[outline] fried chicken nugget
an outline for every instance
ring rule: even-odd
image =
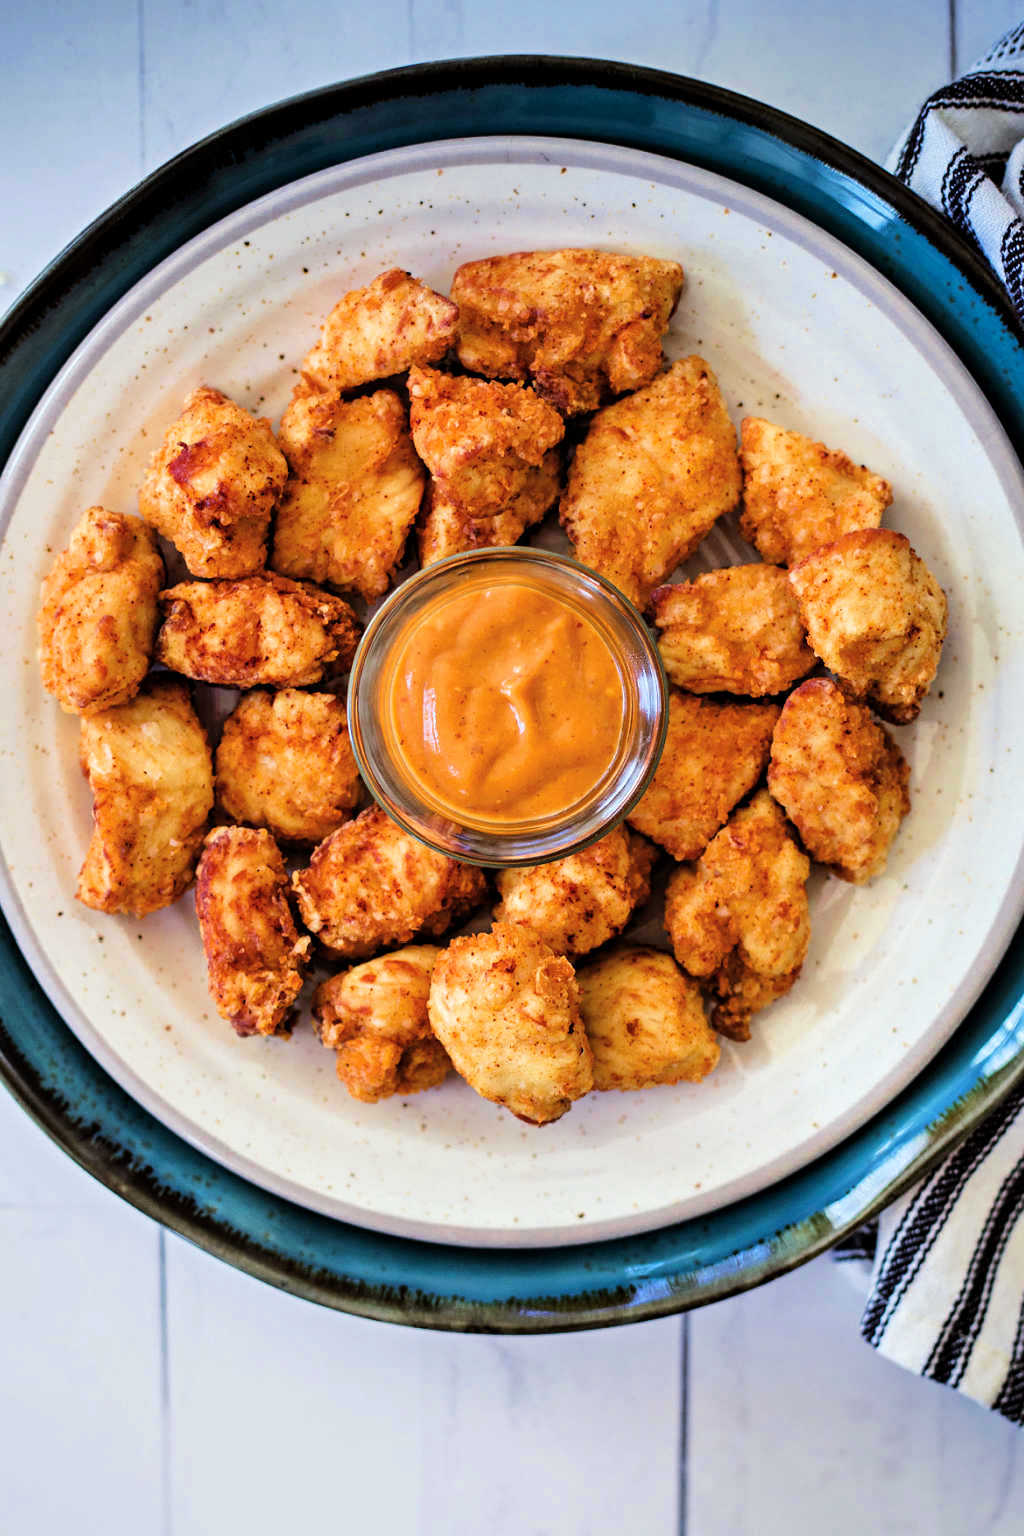
[[[881,715],[892,723],[907,723],[915,719],[937,671],[947,624],[947,599],[934,576],[903,535],[883,528],[851,532],[803,559],[790,570],[789,580],[815,653],[837,677],[845,693],[858,700],[870,700]]]
[[[289,1016],[301,988],[312,942],[309,937],[299,938],[287,899],[288,878],[282,855],[269,831],[226,825],[208,833],[197,870],[195,903],[208,970],[208,988],[219,1013],[240,1036],[287,1034]]]
[[[868,708],[846,699],[831,679],[811,679],[796,689],[786,702],[774,733],[767,787],[795,824],[807,852],[843,879],[858,885],[881,873],[900,822],[910,809],[908,764],[890,735],[872,719]]]
[[[522,927],[497,922],[491,932],[455,939],[436,962],[429,993],[428,1008],[431,1025],[460,1075],[484,1098],[498,1103],[528,1123],[540,1125],[557,1119],[592,1088],[592,1054],[579,1012],[579,988],[570,962]]]
[[[218,390],[203,386],[188,395],[181,416],[172,424],[152,458],[138,498],[140,515],[180,551],[192,575],[203,577],[243,577],[264,567],[270,514],[287,480],[288,467],[266,418],[257,419]]]
[[[414,364],[438,362],[454,341],[458,319],[457,305],[397,267],[380,274],[368,286],[345,293],[324,321],[319,340],[303,362],[302,374],[319,389],[333,395],[406,371]]]
[[[684,358],[643,390],[600,411],[575,455],[559,514],[578,558],[614,583],[638,608],[645,608],[653,589],[690,556],[719,516],[736,506],[741,486],[735,434],[713,373],[700,357]]]
[[[697,859],[737,803],[757,784],[768,761],[773,730],[780,715],[777,704],[726,704],[684,693],[670,689],[668,729],[664,750],[650,786],[628,818],[631,825],[663,846],[678,860]]]
[[[655,624],[661,632],[657,643],[670,681],[694,693],[723,692],[759,697],[783,692],[814,667],[815,658],[807,643],[800,613],[784,569],[768,564],[748,564],[711,571],[689,582],[660,587],[653,592],[651,605]]]
[[[893,498],[889,483],[863,466],[856,465],[845,453],[759,418],[749,417],[742,420],[740,457],[743,469],[743,509],[740,519],[740,530],[768,563],[790,565],[849,531],[876,528]]]
[[[182,583],[159,594],[165,617],[157,637],[156,658],[182,675],[216,685],[250,688],[255,686],[294,687],[315,684],[331,673],[348,670],[358,642],[358,623],[349,604],[312,586],[269,574],[236,580]]]
[[[473,516],[449,500],[436,482],[428,487],[425,513],[419,533],[419,553],[421,565],[425,567],[450,555],[476,549],[516,544],[528,527],[539,521],[558,497],[560,486],[560,461],[557,449],[552,449],[540,465],[528,471],[521,489],[499,510],[493,514]]]
[[[303,924],[341,957],[360,959],[388,945],[405,944],[419,935],[439,936],[484,899],[487,884],[481,870],[445,857],[408,836],[376,805],[332,833],[313,853],[310,866],[291,876]]]
[[[682,972],[669,954],[648,947],[620,947],[576,973],[580,991],[580,1010],[593,1055],[593,1080],[595,1091],[636,1090],[664,1084],[702,1081],[718,1063],[721,1049],[706,1019],[699,986]]]
[[[790,990],[800,973],[810,939],[806,886],[811,862],[795,845],[783,813],[767,791],[761,789],[712,840],[697,864],[681,866],[670,878],[666,892],[665,923],[677,961],[693,976],[710,979],[714,1000],[712,1016],[716,1030],[736,1040],[750,1039],[750,1016]]]
[[[279,439],[292,471],[276,515],[271,565],[284,575],[354,589],[369,601],[385,593],[400,562],[407,535],[419,509],[426,479],[408,433],[404,406],[396,393],[384,389],[348,402],[308,388],[299,388],[281,420]]]
[[[92,835],[75,894],[84,905],[107,912],[125,912],[140,917],[174,902],[190,883],[213,802],[213,776],[207,737],[191,705],[187,687],[178,680],[151,677],[132,701],[82,718],[80,758],[94,798]]]
[[[564,424],[558,412],[527,387],[445,374],[434,369],[415,367],[409,373],[411,431],[416,450],[449,502],[475,518],[495,513],[524,489],[530,475],[564,436]]]
[[[414,368],[409,375],[413,442],[432,476],[426,514],[420,534],[420,556],[422,566],[463,550],[516,543],[527,527],[541,518],[559,495],[559,456],[554,448],[564,436],[564,423],[556,411],[528,388],[448,375],[432,369]]]
[[[244,696],[225,722],[215,761],[217,802],[232,820],[269,829],[277,839],[290,843],[318,843],[349,819],[360,798],[360,778],[350,743],[344,702],[331,694],[285,689],[274,692],[257,690]]]
[[[526,927],[556,953],[583,955],[620,933],[636,909],[650,894],[650,873],[656,851],[644,840],[621,825],[605,837],[576,854],[535,867],[508,868],[497,874],[497,886],[502,899],[494,914],[496,921]]]
[[[465,369],[491,377],[531,381],[539,393],[566,414],[596,409],[606,397],[637,389],[654,378],[662,363],[661,339],[681,292],[684,270],[675,262],[581,248],[502,255],[466,263],[454,275],[451,292],[459,310],[458,355]]]
[[[67,550],[60,555],[42,584],[38,624],[42,684],[68,713],[82,715],[128,702],[137,692],[148,669],[154,645],[157,621],[157,597],[165,575],[154,533],[142,520],[94,506],[86,511],[74,529]]]
[[[427,1001],[433,967],[442,950],[435,946],[415,946],[402,949],[354,967],[323,982],[315,993],[313,1008],[316,1030],[323,1045],[337,1051],[337,1074],[353,1098],[368,1104],[391,1096],[411,1094],[440,1084],[452,1068],[446,1051],[434,1035],[428,1019]]]

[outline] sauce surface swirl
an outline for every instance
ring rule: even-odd
[[[626,709],[626,693],[615,650],[598,625],[574,605],[522,580],[509,580],[445,592],[412,619],[395,641],[383,677],[384,729],[411,779],[439,806],[461,816],[506,824],[558,815],[584,800],[611,770],[619,754]]]

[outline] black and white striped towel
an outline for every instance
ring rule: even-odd
[[[877,1236],[865,1228],[837,1250],[837,1257],[874,1259],[862,1331],[867,1341],[900,1365],[954,1387],[1024,1427],[1024,1088],[1019,1088],[929,1175],[879,1217]],[[925,103],[888,161],[887,167],[973,239],[1002,281],[1024,326],[1024,23],[1009,32],[964,76],[933,94]]]
[[[1024,1090],[1017,1090],[926,1178],[879,1216],[876,1246],[866,1229],[840,1250],[838,1257],[867,1256],[875,1246],[868,1301],[861,1322],[862,1335],[884,1355],[909,1369],[956,1388],[1024,1426]]]
[[[887,168],[949,218],[976,243],[1004,285],[1024,325],[1024,21],[1009,32],[964,75],[929,96],[888,160]]]

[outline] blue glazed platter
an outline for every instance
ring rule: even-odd
[[[500,1226],[486,1232],[437,1219],[443,1243],[424,1241],[432,1229],[310,1197],[304,1180],[270,1179],[174,1113],[83,1030],[88,1050],[62,1020],[76,1015],[50,979],[56,1010],[7,936],[2,961],[3,1075],[24,1104],[72,1155],[135,1203],[232,1263],[327,1304],[394,1320],[453,1328],[544,1329],[623,1321],[678,1309],[760,1281],[819,1250],[893,1193],[981,1115],[1019,1072],[1020,941],[1015,939],[992,975],[1020,909],[1020,874],[1010,856],[1006,881],[968,982],[941,998],[942,1030],[904,1055],[903,1068],[844,1120],[832,1116],[827,1148],[808,1136],[791,1158],[683,1206],[655,1197],[640,1216],[647,1229],[605,1241],[559,1242],[559,1224],[533,1223],[540,1248]],[[261,198],[287,198],[311,175],[343,176],[376,158],[452,140],[579,141],[577,158],[608,146],[676,161],[692,181],[708,173],[770,200],[781,212],[800,215],[898,293],[935,329],[935,370],[959,369],[984,449],[997,457],[1021,445],[1020,348],[1006,305],[986,272],[935,217],[876,168],[804,127],[706,87],[621,67],[566,61],[504,59],[398,72],[284,104],[224,131],[159,172],[83,236],[26,296],[0,332],[5,399],[0,416],[0,444],[6,457],[33,413],[37,423],[60,386],[59,370],[81,341],[91,345],[122,301],[195,240]],[[594,1238],[630,1226],[619,1209],[591,1229]],[[11,915],[38,974],[44,973],[18,910]],[[7,466],[13,476],[26,453],[24,439]]]

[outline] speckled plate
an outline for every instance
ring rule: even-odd
[[[11,452],[3,484],[5,645],[14,727],[0,763],[6,910],[21,949],[76,1041],[9,949],[5,1002],[7,1078],[71,1151],[121,1181],[113,1166],[150,1143],[152,1172],[132,1171],[127,1193],[235,1261],[338,1305],[454,1326],[545,1326],[667,1310],[780,1268],[827,1237],[838,1168],[849,1220],[964,1126],[1017,1070],[1015,952],[974,1008],[1021,914],[1020,735],[1012,707],[1021,690],[1021,475],[1006,431],[1020,433],[1019,406],[1009,387],[1020,349],[995,286],[938,221],[874,167],[809,130],[722,93],[637,70],[570,62],[504,60],[401,72],[283,105],[218,135],[154,177],[82,238],[9,318],[0,339],[9,400],[0,424]],[[292,370],[337,292],[399,262],[443,287],[457,262],[497,250],[559,243],[597,244],[681,257],[691,279],[671,333],[669,351],[703,350],[737,413],[754,409],[839,443],[893,480],[898,496],[887,521],[907,532],[950,591],[953,620],[940,691],[901,739],[913,764],[916,803],[885,877],[864,892],[819,877],[811,896],[815,935],[804,980],[703,1087],[590,1098],[542,1134],[525,1129],[454,1083],[421,1098],[362,1108],[334,1084],[331,1059],[304,1030],[290,1042],[238,1041],[210,1014],[189,900],[141,925],[80,911],[69,897],[88,834],[88,798],[75,770],[75,726],[38,694],[30,624],[38,578],[85,504],[131,507],[143,459],[185,390],[202,378],[275,417],[288,396]],[[779,1219],[795,1189],[812,1190],[810,1231]],[[733,1282],[711,1276],[710,1231],[730,1249]],[[739,553],[727,531],[704,553],[713,562]],[[199,1182],[202,1209],[186,1217],[180,1202]],[[381,1285],[411,1288],[419,1298],[385,1300]]]

